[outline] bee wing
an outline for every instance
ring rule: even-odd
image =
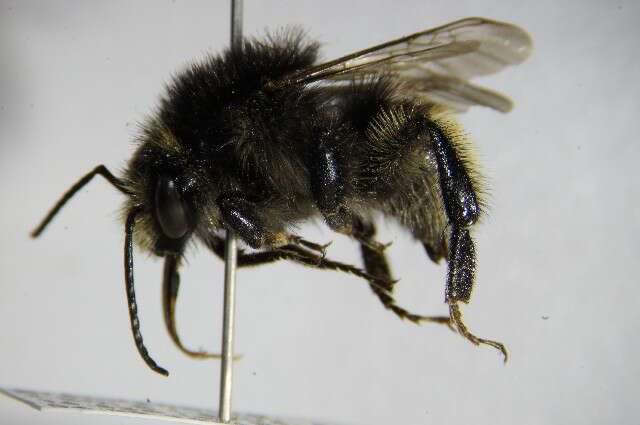
[[[513,105],[510,99],[492,90],[477,86],[463,80],[453,77],[449,77],[442,75],[434,74],[428,77],[419,79],[405,79],[401,91],[412,98],[416,98],[433,103],[445,104],[457,112],[463,112],[467,110],[469,106],[478,105],[492,108],[501,112],[506,113],[512,109]]]
[[[521,63],[529,56],[532,46],[531,39],[525,31],[514,25],[480,18],[467,18],[375,46],[325,63],[310,67],[269,83],[268,87],[275,89],[321,81],[360,81],[378,75],[386,75],[403,82],[408,90],[414,91],[417,97],[426,96],[443,99],[449,98],[454,107],[479,103],[502,111],[510,109],[510,101],[497,93],[472,85],[466,81],[472,77],[494,73],[510,65]]]

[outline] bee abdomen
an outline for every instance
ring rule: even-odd
[[[422,130],[412,118],[413,112],[411,106],[401,104],[397,104],[382,109],[373,119],[366,131],[366,153],[361,163],[359,181],[360,183],[380,191],[387,187],[397,189],[399,184],[405,185],[420,178],[424,171],[428,167],[425,163],[424,146],[425,137]]]
[[[367,154],[361,168],[361,181],[366,184],[360,186],[377,187],[377,192],[385,196],[404,196],[382,189],[387,187],[396,191],[401,187],[408,189],[409,183],[423,187],[424,202],[434,206],[433,191],[438,191],[449,223],[467,228],[477,222],[481,213],[479,194],[479,179],[477,175],[477,167],[470,157],[468,143],[456,129],[454,123],[433,117],[441,115],[433,107],[403,103],[395,103],[382,109],[371,122],[367,132]]]

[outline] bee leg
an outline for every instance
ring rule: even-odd
[[[358,221],[348,207],[346,202],[347,194],[351,192],[348,183],[351,179],[344,173],[347,168],[343,164],[347,162],[346,155],[341,148],[341,138],[348,136],[338,129],[321,131],[317,137],[316,151],[311,167],[311,185],[316,203],[325,220],[326,224],[334,231],[352,237],[373,250],[381,252],[389,246],[382,244],[371,238],[362,237],[355,225]]]
[[[189,349],[184,346],[177,332],[175,320],[175,312],[176,304],[180,283],[180,278],[178,268],[180,265],[180,254],[170,254],[165,257],[165,261],[163,275],[163,305],[164,319],[167,330],[172,340],[178,349],[189,357],[198,359],[217,358],[223,357],[218,354],[214,354],[203,351],[194,351]],[[243,356],[235,356],[236,360]]]
[[[287,245],[271,251],[281,259],[285,259],[296,262],[300,264],[314,268],[340,271],[360,277],[368,281],[371,287],[374,287],[382,293],[387,293],[393,302],[387,288],[392,287],[395,282],[388,281],[384,279],[372,275],[355,266],[331,260],[328,259],[304,248],[294,245]]]
[[[329,260],[325,258],[296,246],[285,246],[274,251],[284,258],[308,266],[321,269],[327,269],[341,271],[352,274],[365,279],[369,282],[369,286],[378,297],[386,308],[389,309],[402,319],[407,319],[417,324],[424,322],[429,322],[445,324],[451,327],[449,318],[444,316],[424,316],[411,313],[396,304],[391,292],[395,283],[397,282],[388,277],[377,276],[351,265]]]
[[[459,306],[460,302],[469,303],[474,281],[476,264],[475,247],[468,228],[477,222],[480,211],[477,196],[470,178],[463,162],[443,131],[434,122],[429,122],[426,126],[433,148],[436,160],[441,192],[447,217],[451,226],[451,231],[449,242],[448,270],[445,299],[449,306],[451,320],[460,334],[476,345],[483,344],[489,345],[501,351],[506,362],[508,356],[505,346],[498,342],[477,337],[471,333],[464,323]]]
[[[371,242],[375,242],[374,238],[376,233],[376,229],[374,224],[357,218],[354,223],[354,231],[357,236],[357,240],[361,241],[361,253],[367,272],[375,276],[378,276],[391,281],[391,272],[384,252],[371,248]],[[392,293],[395,287],[391,286],[387,289]]]
[[[471,333],[463,321],[462,314],[459,307],[459,302],[468,303],[475,269],[475,250],[473,242],[467,229],[453,228],[450,239],[451,249],[446,294],[446,300],[449,305],[450,315],[452,321],[460,334],[476,345],[485,344],[493,347],[499,350],[503,354],[505,363],[508,359],[508,353],[506,348],[503,344],[499,342],[478,337]]]
[[[238,252],[237,267],[248,267],[275,262],[281,260],[289,260],[313,268],[340,271],[360,277],[370,282],[370,285],[377,287],[380,291],[384,292],[395,283],[375,276],[355,266],[330,260],[302,247],[295,245],[286,245],[272,250],[253,253]],[[208,246],[215,255],[222,259],[224,258],[224,239],[217,236],[212,236],[209,241]]]
[[[289,260],[313,268],[340,271],[360,277],[368,281],[371,289],[378,297],[386,308],[391,310],[402,319],[407,319],[415,323],[430,322],[446,324],[451,328],[449,317],[443,316],[423,316],[411,313],[397,305],[392,295],[393,288],[396,282],[391,278],[384,254],[370,248],[366,245],[362,245],[362,250],[367,249],[370,254],[365,259],[367,270],[364,271],[355,266],[330,260],[323,256],[318,255],[297,245],[286,245],[273,250],[248,254],[242,252],[238,253],[237,263],[238,267],[249,267],[273,262],[281,260]],[[224,239],[217,236],[212,235],[209,241],[208,246],[216,256],[222,259],[224,258]],[[375,232],[372,226],[373,233],[369,236],[372,237]]]
[[[349,235],[353,233],[353,217],[345,202],[346,194],[349,190],[348,185],[349,178],[345,175],[345,167],[341,164],[345,162],[344,154],[340,148],[341,135],[339,130],[325,130],[318,132],[314,160],[311,164],[311,186],[316,203],[328,226],[336,232]]]
[[[445,324],[453,330],[451,323],[450,318],[446,316],[423,316],[412,313],[397,305],[391,295],[393,293],[395,282],[391,277],[391,272],[384,252],[371,248],[370,244],[361,243],[361,252],[367,273],[368,273],[389,284],[384,291],[377,285],[370,285],[372,290],[382,303],[384,307],[390,310],[402,319],[407,319],[415,323],[426,322]],[[357,219],[354,224],[354,228],[359,240],[373,240],[376,232],[376,229],[373,223]]]
[[[292,260],[316,268],[330,269],[355,274],[366,279],[373,279],[377,284],[390,286],[391,282],[386,282],[366,273],[354,266],[336,262],[327,259],[324,255],[320,256],[302,247],[295,245],[287,245],[272,250],[250,253],[246,253],[239,249],[237,260],[237,267],[251,267],[275,262],[281,260]],[[224,252],[225,239],[212,235],[209,240],[207,245],[212,252],[221,259],[224,259]],[[304,261],[299,259],[304,256]],[[361,272],[365,274],[358,274]]]
[[[253,202],[248,200],[237,194],[221,195],[217,201],[224,222],[239,234],[240,237],[250,246],[255,249],[266,249],[278,247],[289,244],[298,244],[320,252],[324,255],[327,245],[321,245],[310,242],[303,239],[298,236],[290,234],[281,230],[284,226],[282,222],[268,223],[264,216],[260,214],[260,208]]]
[[[273,263],[284,258],[275,251],[265,251],[250,253],[246,253],[242,250],[238,250],[237,261],[237,266],[238,268],[255,266],[264,264]],[[207,246],[213,253],[221,259],[224,260],[225,252],[225,239],[212,234],[208,241]]]

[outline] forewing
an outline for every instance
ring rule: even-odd
[[[274,89],[320,81],[359,81],[383,74],[400,81],[418,97],[429,95],[434,98],[449,98],[452,105],[461,107],[472,104],[480,104],[503,111],[510,110],[510,100],[496,93],[473,85],[465,81],[472,77],[494,73],[510,65],[521,63],[529,56],[532,45],[531,39],[525,31],[514,25],[478,18],[468,18],[385,43],[297,72],[277,81],[270,82],[268,86]]]

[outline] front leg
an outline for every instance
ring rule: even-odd
[[[244,198],[239,194],[227,194],[219,197],[217,201],[224,223],[232,229],[250,246],[255,249],[272,248],[288,244],[293,242],[288,234],[283,231],[281,223],[273,222],[269,223],[267,218],[261,212],[257,204]]]
[[[287,245],[300,245],[321,252],[324,256],[327,245],[320,245],[306,241],[298,236],[288,233],[284,231],[285,223],[262,212],[257,204],[244,198],[241,194],[233,194],[221,195],[217,201],[225,225],[232,229],[251,247],[255,249],[272,249]]]

